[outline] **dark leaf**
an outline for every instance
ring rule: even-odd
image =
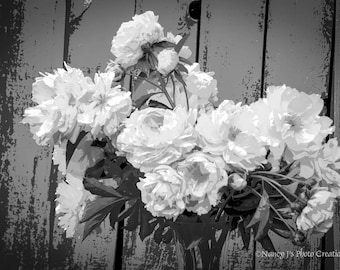
[[[189,36],[189,34],[184,34],[182,38],[176,45],[174,49],[178,54],[179,52],[182,48]]]
[[[189,65],[192,65],[193,63],[187,59],[182,57],[180,57],[180,62],[182,62]]]
[[[133,84],[134,94],[143,81],[146,81],[143,79],[146,79],[148,77],[146,73],[142,72],[141,71],[138,75],[138,76],[133,77]]]
[[[128,202],[124,210],[120,212],[119,216],[118,214],[118,219],[119,221],[123,220],[128,217],[133,213],[135,206],[136,208],[135,202],[136,204],[137,199],[135,199],[128,201]]]
[[[286,239],[290,239],[292,237],[292,233],[289,231],[282,230],[274,228],[271,228],[272,231],[278,235]]]
[[[87,133],[79,142],[70,159],[67,168],[67,173],[77,176],[84,173],[87,169],[96,165],[98,161],[104,158],[104,150],[98,147],[92,146],[93,139],[91,134]]]
[[[122,202],[126,202],[126,199],[124,198],[102,197],[102,198],[98,198],[95,200],[87,203],[85,208],[84,215],[81,221],[80,222],[82,223],[94,218],[95,217],[100,213],[104,213],[108,214],[114,206],[121,205]]]
[[[163,234],[164,228],[165,228],[163,224],[159,224],[159,227],[155,230],[154,235],[154,239],[157,244],[160,244],[161,243],[163,238]]]
[[[173,231],[170,227],[166,227],[168,228],[167,230],[163,235],[163,241],[165,244],[169,244],[171,241],[173,237],[174,232]]]
[[[123,195],[122,195],[112,187],[110,186],[105,185],[99,182],[97,179],[89,177],[85,177],[83,182],[84,184],[85,189],[89,191],[93,194],[98,195],[104,197],[108,197],[123,198]]]
[[[243,242],[244,246],[243,248],[244,250],[248,250],[249,248],[251,234],[251,230],[249,228],[245,228],[245,225],[243,221],[242,221],[238,223],[238,229],[241,235]]]
[[[163,92],[155,92],[157,93],[152,93],[144,95],[139,98],[135,101],[135,106],[139,109],[143,106],[150,97],[156,94],[159,94]]]
[[[90,168],[88,168],[85,175],[88,177],[93,177],[97,179],[101,178],[102,175],[104,171],[104,167],[105,159],[103,159],[96,163],[96,165]]]
[[[267,235],[260,240],[259,241],[264,249],[271,252],[276,252],[275,248],[269,236]]]
[[[189,73],[188,72],[187,68],[183,65],[184,64],[179,63],[178,62],[177,69],[179,72]]]
[[[101,210],[103,211],[98,212],[90,219],[86,221],[84,228],[83,238],[82,241],[84,241],[87,236],[96,228],[101,224],[106,217],[110,211],[110,208],[108,207],[103,209]]]
[[[168,41],[160,41],[162,42],[155,43],[154,42],[153,47],[170,48],[174,48],[176,44],[173,43]]]
[[[106,160],[105,165],[105,170],[106,168],[108,175],[106,176],[113,178],[122,178],[122,171],[121,167],[116,164],[116,163],[109,160]]]
[[[85,131],[81,131],[77,139],[74,144],[69,141],[67,142],[66,151],[66,165],[67,167],[69,163],[73,154],[76,149],[78,145],[85,136],[87,133]]]
[[[263,189],[262,196],[257,208],[250,222],[248,223],[247,228],[253,227],[256,224],[258,224],[257,232],[255,237],[255,241],[261,238],[268,228],[266,228],[269,220],[270,212],[270,206],[269,197],[265,189]]]
[[[168,109],[172,109],[170,108],[166,105],[157,101],[153,100],[150,100],[148,104],[150,108],[151,107],[157,108]]]
[[[155,228],[158,223],[157,219],[154,219],[152,215],[143,208],[141,210],[140,208],[141,214],[141,219],[140,230],[139,235],[142,241],[148,236],[151,235]]]
[[[119,218],[118,217],[120,213],[123,209],[124,207],[125,201],[121,200],[123,201],[118,202],[111,208],[110,215],[110,224],[113,229],[115,228],[115,224],[119,222]]]

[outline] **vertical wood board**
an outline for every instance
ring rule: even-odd
[[[0,269],[47,269],[49,261],[50,237],[50,211],[51,199],[49,195],[51,159],[51,148],[38,146],[33,140],[28,127],[20,123],[24,109],[35,104],[31,100],[31,86],[35,76],[39,76],[39,71],[51,71],[53,66],[60,65],[62,58],[64,23],[64,3],[60,1],[5,1],[1,6],[1,34],[5,37],[2,44],[0,70],[1,74],[0,81],[0,115],[1,119],[0,132],[1,139],[0,143],[1,151],[0,176],[0,203],[1,221],[0,228],[1,242]]]

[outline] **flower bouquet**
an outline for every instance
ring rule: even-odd
[[[267,87],[266,96],[247,106],[227,100],[217,102],[217,84],[212,72],[202,72],[198,63],[189,63],[190,49],[184,45],[187,37],[165,33],[153,12],[148,11],[122,24],[113,39],[111,50],[116,59],[108,64],[105,73],[96,73],[94,79],[85,76],[81,70],[66,65],[52,73],[44,73],[33,82],[32,100],[39,105],[25,109],[23,123],[28,123],[38,145],[54,145],[53,160],[65,177],[56,190],[56,212],[59,216],[59,225],[65,229],[67,237],[72,237],[78,224],[84,223],[84,239],[108,217],[112,228],[118,222],[125,220],[125,230],[138,230],[142,240],[151,235],[157,243],[175,241],[180,254],[178,266],[194,270],[198,262],[205,269],[218,269],[222,247],[230,230],[238,230],[247,249],[251,235],[267,250],[274,251],[274,246],[268,234],[269,230],[301,246],[309,234],[324,233],[331,228],[335,202],[340,193],[340,148],[335,138],[326,141],[327,136],[333,134],[332,119],[320,115],[324,104],[319,95],[304,93],[284,85]]]

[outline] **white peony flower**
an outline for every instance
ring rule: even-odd
[[[134,16],[131,21],[123,23],[117,32],[116,36],[113,37],[111,51],[116,58],[114,62],[121,64],[125,68],[135,65],[138,61],[143,55],[142,45],[150,44],[161,41],[164,37],[163,28],[158,22],[158,16],[155,16],[152,11],[148,11],[142,14]]]
[[[59,215],[59,226],[65,229],[66,233],[66,237],[72,237],[79,222],[82,217],[85,206],[87,201],[94,200],[95,196],[88,191],[84,189],[83,182],[83,178],[76,178],[70,174],[66,174],[66,182],[59,182],[56,192],[57,196],[56,200],[57,204],[56,209],[56,214]]]
[[[315,191],[311,198],[308,200],[307,205],[302,211],[302,213],[298,216],[296,220],[297,228],[302,231],[307,231],[311,230],[324,233],[328,231],[328,229],[332,227],[334,210],[335,195],[329,191],[320,189]]]
[[[199,63],[195,63],[190,66],[187,65],[188,70],[188,74],[182,73],[184,81],[186,84],[186,86],[190,108],[198,108],[207,107],[215,104],[218,100],[217,93],[218,95],[217,82],[212,76],[214,74],[211,72],[207,73],[199,70]],[[174,79],[175,85],[169,79],[166,89],[170,96],[175,102],[175,104],[185,107],[187,106],[186,95],[185,96],[184,86],[178,81]],[[150,99],[155,100],[164,104],[170,106],[169,102],[163,93],[152,96]],[[148,93],[159,92],[159,89],[151,89]]]
[[[81,107],[81,112],[77,118],[79,123],[84,124],[86,129],[90,129],[94,137],[111,136],[116,132],[119,125],[130,113],[132,108],[132,101],[130,97],[131,92],[122,91],[120,85],[112,88],[111,85],[116,73],[109,73],[95,74],[93,89],[85,102]]]
[[[190,154],[182,161],[177,164],[177,171],[184,177],[186,184],[186,194],[187,210],[194,212],[200,215],[208,213],[212,206],[216,206],[220,199],[219,191],[221,187],[228,185],[228,177],[224,169],[225,165],[224,161],[219,157],[213,157],[207,154],[200,152],[195,152]]]
[[[293,152],[305,151],[312,148],[313,145],[321,145],[322,142],[327,135],[333,132],[334,128],[329,126],[333,123],[330,118],[319,115],[323,107],[323,101],[320,97],[320,95],[314,94],[309,95],[303,92],[300,92],[295,89],[283,85],[278,87],[272,86],[267,89],[267,103],[271,108],[273,116],[273,123],[277,131],[281,133],[282,139]]]
[[[196,111],[187,112],[183,107],[176,107],[173,111],[165,109],[155,108],[149,108],[134,111],[131,115],[125,122],[125,127],[119,135],[117,139],[117,146],[120,151],[126,152],[126,157],[133,166],[144,172],[149,171],[160,165],[170,164],[182,157],[182,155],[190,151],[195,147],[196,143],[195,131],[193,126],[196,119]]]
[[[190,66],[187,65],[188,73],[183,75],[184,80],[187,85],[187,89],[189,97],[189,102],[190,106],[200,106],[210,104],[215,104],[218,100],[217,93],[218,95],[217,82],[213,77],[214,73],[212,72],[205,72],[201,71],[198,63],[195,63]]]
[[[166,75],[175,69],[179,61],[179,56],[177,52],[172,48],[167,48],[160,50],[161,51],[155,53],[158,62],[157,65],[157,69],[161,74]]]
[[[222,155],[225,162],[242,168],[248,170],[253,170],[258,166],[267,162],[265,156],[267,152],[264,143],[259,140],[257,134],[259,132],[254,124],[258,121],[248,106],[243,106],[239,103],[235,105],[233,101],[226,100],[221,103],[217,109],[213,110],[209,113],[203,113],[198,119],[196,129],[200,136],[200,144],[202,147],[204,152],[208,152],[215,155]]]
[[[236,173],[234,173],[229,176],[229,186],[233,188],[234,190],[239,191],[243,190],[247,185],[247,182],[245,178]]]
[[[173,43],[176,44],[183,38],[181,35],[176,35],[176,37],[173,33],[169,32],[168,32],[166,37],[163,39],[165,40]],[[191,56],[192,53],[189,47],[184,45],[179,52],[179,57],[181,57],[187,59]]]
[[[184,201],[186,189],[185,181],[182,176],[177,173],[172,167],[166,165],[162,165],[153,169],[153,171],[146,173],[144,178],[140,178],[140,180],[137,184],[138,189],[141,191],[141,197],[146,209],[155,217],[164,217],[170,219],[176,219],[185,209],[185,203]]]
[[[80,128],[77,122],[77,117],[79,104],[79,100],[86,94],[91,83],[90,79],[84,76],[81,70],[67,66],[67,71],[59,69],[53,74],[45,74],[45,76],[37,78],[35,83],[33,83],[33,95],[32,100],[40,105],[26,109],[22,123],[28,123],[38,145],[45,145],[52,141],[57,144],[64,139],[67,139],[74,143],[79,134]]]

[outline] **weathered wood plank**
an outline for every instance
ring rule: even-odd
[[[220,100],[229,99],[236,101],[252,102],[260,96],[261,62],[263,38],[264,8],[264,2],[261,0],[245,0],[239,1],[233,0],[227,1],[211,0],[202,0],[202,15],[200,35],[200,62],[206,70],[214,71],[218,84]]]
[[[219,95],[220,100],[229,99],[236,101],[242,101],[248,103],[253,101],[260,97],[261,93],[261,61],[263,41],[263,31],[265,6],[262,0],[255,1],[253,0],[233,1],[202,0],[202,9],[200,33],[200,46],[199,50],[200,58],[200,62],[205,70],[214,71],[218,83]],[[243,244],[241,238],[237,233],[233,232],[224,246],[223,255],[221,266],[225,269],[253,269],[253,244],[251,244],[248,251],[242,250]]]
[[[326,97],[328,96],[328,89],[332,20],[332,15],[333,1],[327,1],[319,0],[311,1],[303,0],[297,1],[291,0],[287,1],[271,0],[269,3],[269,13],[265,77],[265,85],[280,85],[284,84],[308,93],[318,93]],[[303,269],[321,269],[321,259],[315,256],[308,258],[304,258],[297,256],[281,259],[283,260],[262,257],[256,258],[256,269],[284,269],[288,268]],[[272,238],[277,251],[290,251],[294,252],[302,248],[296,247],[288,241],[273,234]],[[305,249],[310,251],[323,250],[322,242],[320,237],[314,237],[309,240],[309,246]],[[262,250],[261,246],[257,244],[257,250]]]
[[[151,236],[142,242],[138,235],[138,231],[133,232],[125,232],[124,240],[123,269],[129,269],[133,270],[138,269],[155,269],[159,270],[164,269],[178,269],[174,242],[168,245],[163,244],[157,245]],[[159,15],[159,21],[164,29],[164,33],[171,32],[176,35],[177,34],[183,35],[189,31],[186,19],[188,15],[188,5],[192,2],[188,0],[172,1],[142,0],[137,0],[135,13],[140,14],[151,9],[156,15]],[[190,31],[190,35],[186,43],[190,48],[192,52],[191,61],[195,61],[197,34],[197,25],[192,25]],[[147,90],[148,84],[139,88],[136,96],[140,95]]]
[[[3,1],[0,7],[1,11],[0,26],[2,45],[0,67],[0,117],[1,121],[0,130],[1,137],[0,144],[1,153],[0,170],[0,210],[1,216],[0,223],[0,269],[48,269],[49,259],[50,217],[51,203],[49,195],[51,160],[51,149],[47,147],[43,148],[35,144],[27,126],[20,123],[24,109],[34,104],[30,101],[33,78],[39,75],[38,71],[52,71],[52,67],[61,65],[62,57],[64,26],[64,14],[65,6],[63,2],[54,0],[42,1],[18,1]]]
[[[332,83],[332,89],[331,104],[332,108],[331,113],[331,117],[333,118],[335,127],[335,137],[340,138],[340,1],[335,1],[334,9],[336,13],[334,17],[335,21],[333,25],[334,29],[333,34],[333,65],[332,76],[333,74]],[[340,202],[338,199],[332,232],[327,238],[326,236],[327,241],[333,241],[333,250],[340,251]],[[329,269],[333,269],[335,270],[340,268],[340,257],[336,257],[332,261],[333,265],[329,265]]]
[[[134,13],[135,0],[121,2],[108,0],[93,1],[87,10],[83,1],[68,0],[70,17],[66,30],[66,48],[67,53],[63,56],[71,66],[79,68],[92,77],[96,71],[104,71],[107,64],[113,57],[110,51],[112,39],[122,22],[130,20]],[[70,239],[65,239],[64,231],[57,225],[58,221],[56,217],[53,240],[54,254],[60,260],[64,259],[64,268],[69,267],[79,269],[114,269],[116,241],[116,232],[110,227],[108,219],[101,226],[101,232],[92,234],[82,242],[81,239],[83,227],[79,227],[74,238]]]

